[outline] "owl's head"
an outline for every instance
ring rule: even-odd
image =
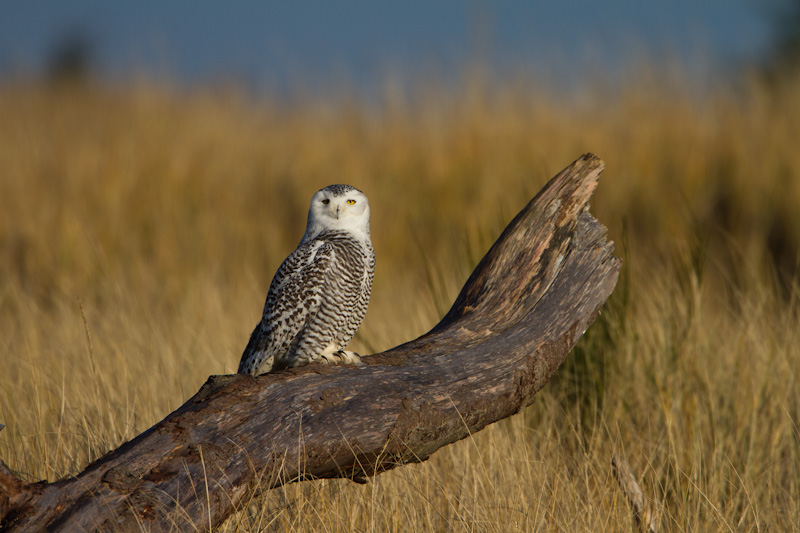
[[[324,230],[339,230],[348,232],[360,240],[369,240],[369,227],[370,211],[367,197],[359,190],[352,186],[337,184],[328,186],[316,192],[311,201],[308,216],[308,222],[304,239],[314,238]]]

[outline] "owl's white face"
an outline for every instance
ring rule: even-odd
[[[369,224],[370,212],[367,197],[360,191],[354,187],[347,185],[332,185],[316,192],[311,201],[308,217],[308,223],[304,240],[313,239],[323,231],[328,230],[339,230],[349,232],[360,240],[369,240]]]

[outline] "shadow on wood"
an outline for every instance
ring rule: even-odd
[[[515,217],[476,268],[447,315],[428,334],[390,350],[364,358],[363,367],[313,365],[260,376],[212,376],[194,397],[150,429],[99,459],[77,476],[50,483],[23,484],[0,461],[0,525],[10,531],[66,530],[189,531],[214,527],[245,505],[254,490],[272,488],[298,479],[342,477],[364,482],[365,478],[407,463],[424,461],[434,452],[528,406],[596,316],[616,284],[620,263],[605,235],[606,231],[588,212],[588,203],[605,164],[588,153],[560,173]]]

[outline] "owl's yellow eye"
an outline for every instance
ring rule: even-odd
[[[346,203],[351,205],[356,203],[356,201],[352,199],[348,199]]]
[[[330,203],[330,200],[326,198],[322,200],[322,203],[327,205],[328,204]]]

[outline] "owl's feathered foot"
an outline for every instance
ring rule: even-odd
[[[361,364],[361,357],[356,352],[341,350],[328,354],[323,352],[320,362],[327,364],[353,364],[357,365]]]
[[[352,364],[359,365],[363,363],[360,356],[357,352],[341,350],[337,353],[341,356],[342,363],[347,364]]]

